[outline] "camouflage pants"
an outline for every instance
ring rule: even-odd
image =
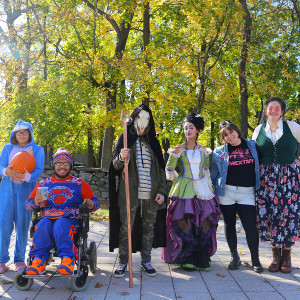
[[[142,262],[146,263],[151,261],[151,253],[154,234],[154,226],[156,221],[156,217],[157,213],[150,210],[150,199],[139,199],[139,205],[141,206],[142,226],[142,245],[141,254]],[[120,210],[120,216],[121,224],[119,238],[119,262],[122,264],[127,264],[128,260],[128,238],[127,221],[127,217],[126,208]],[[132,229],[134,218],[138,207],[134,207],[136,208],[132,208],[130,213],[131,217],[131,229]]]

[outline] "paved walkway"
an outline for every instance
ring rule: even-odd
[[[160,258],[161,249],[154,249],[152,255],[152,262],[158,273],[158,276],[150,278],[140,270],[140,254],[133,254],[133,289],[128,287],[128,275],[120,279],[113,278],[112,273],[117,263],[117,252],[113,253],[108,252],[108,222],[93,222],[90,227],[89,240],[96,240],[98,255],[98,269],[90,283],[88,289],[83,292],[73,292],[69,286],[69,279],[54,277],[48,279],[35,280],[31,290],[22,292],[18,291],[11,282],[15,275],[13,263],[10,271],[0,275],[0,299],[27,300],[35,299],[48,300],[77,300],[84,299],[88,300],[133,299],[159,299],[163,300],[178,299],[215,299],[229,300],[258,299],[271,300],[284,299],[300,300],[300,242],[294,247],[292,256],[293,270],[291,274],[269,273],[266,269],[271,260],[270,244],[261,242],[260,249],[261,262],[265,270],[262,274],[254,273],[249,266],[250,260],[249,251],[247,247],[243,230],[238,233],[238,249],[243,263],[239,270],[230,271],[226,269],[230,259],[230,255],[223,233],[223,223],[220,222],[218,230],[218,251],[212,258],[211,270],[207,272],[198,271],[190,272],[185,271],[178,267],[164,263]],[[59,262],[54,261],[52,268]]]

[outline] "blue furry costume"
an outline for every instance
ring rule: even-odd
[[[10,260],[9,251],[8,252],[12,232],[15,226],[16,236],[16,241],[14,255],[14,263],[25,261],[25,253],[28,237],[28,233],[31,217],[31,212],[25,209],[25,204],[26,200],[35,186],[38,179],[42,173],[44,166],[45,157],[43,148],[35,144],[32,132],[33,129],[30,123],[19,120],[10,135],[9,141],[10,143],[5,145],[2,150],[0,158],[0,174],[2,177],[0,188],[0,203],[1,207],[0,212],[0,263],[6,263]],[[6,175],[6,168],[8,167],[9,163],[16,153],[23,151],[28,151],[33,150],[33,155],[36,159],[36,164],[32,173],[27,173],[23,181],[16,180]],[[28,129],[32,140],[23,148],[17,144],[13,144],[13,138],[15,134],[14,130],[20,130],[23,129]]]

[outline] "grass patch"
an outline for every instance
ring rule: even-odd
[[[101,203],[101,208],[97,210],[97,211],[90,214],[90,219],[94,221],[109,221],[109,213],[108,204],[106,203]]]

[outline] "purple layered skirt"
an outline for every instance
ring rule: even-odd
[[[167,246],[162,249],[162,259],[168,263],[191,264],[197,267],[207,267],[207,262],[203,261],[200,256],[206,256],[205,260],[209,260],[209,257],[215,253],[217,248],[216,236],[216,232],[221,212],[218,199],[215,197],[210,200],[201,200],[196,197],[189,199],[184,199],[177,197],[170,197],[170,203],[167,216]]]

